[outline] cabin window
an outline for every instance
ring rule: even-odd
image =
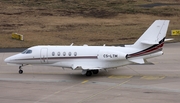
[[[71,56],[71,52],[69,52],[68,55]]]
[[[77,52],[74,52],[74,56],[77,56]]]
[[[55,56],[55,52],[52,52],[52,56]]]
[[[66,52],[63,52],[63,56],[66,56]]]
[[[57,55],[60,56],[60,52],[58,52]]]

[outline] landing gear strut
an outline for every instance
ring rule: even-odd
[[[99,72],[99,70],[92,70],[93,74],[98,74]]]
[[[19,66],[19,74],[23,74],[22,66]]]
[[[86,76],[91,76],[92,74],[92,72],[91,71],[87,71],[86,74]]]
[[[82,74],[88,76],[92,76],[92,74],[98,74],[99,72],[99,70],[88,70],[86,71],[82,71]]]

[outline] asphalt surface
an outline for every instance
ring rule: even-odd
[[[165,44],[164,51],[164,55],[160,57],[155,58],[148,60],[154,63],[154,65],[130,65],[107,71],[100,71],[99,75],[94,75],[90,77],[82,76],[81,71],[75,70],[66,69],[64,70],[60,67],[29,66],[23,67],[24,74],[18,74],[18,66],[8,65],[4,63],[4,59],[9,56],[17,54],[13,52],[5,53],[0,53],[0,103],[73,103],[123,103],[179,103],[180,99],[180,47],[180,43],[171,43],[169,44]]]
[[[21,52],[27,49],[28,48],[0,48],[0,53],[15,52]]]

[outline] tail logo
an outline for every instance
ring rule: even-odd
[[[162,51],[162,46],[163,48],[165,38],[163,38],[160,42],[159,40],[159,44],[156,44],[148,48],[138,52],[130,54],[127,54],[126,58],[128,59],[129,58],[142,56],[147,55],[160,51]]]

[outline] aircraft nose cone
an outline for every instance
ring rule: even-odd
[[[4,61],[4,62],[9,63],[11,59],[10,58],[6,58]]]

